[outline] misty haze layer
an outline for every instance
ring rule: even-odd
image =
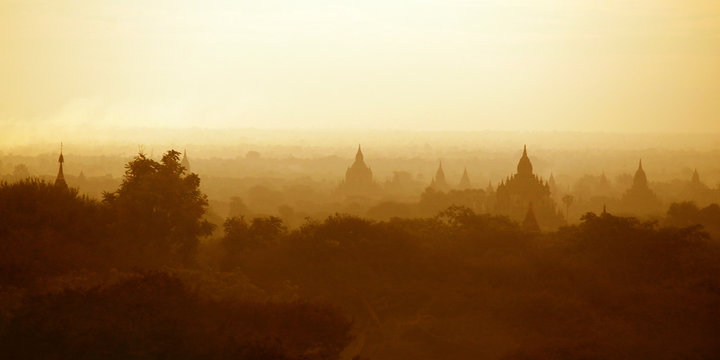
[[[309,0],[298,3],[271,1],[170,1],[132,2],[111,0],[62,2],[46,1],[7,1],[0,5],[0,113],[1,139],[8,141],[18,135],[43,136],[67,128],[135,126],[176,127],[298,128],[468,130],[675,131],[720,131],[720,37],[720,5],[714,0],[591,1],[520,0],[504,1],[339,1]],[[17,135],[8,135],[6,128],[14,129]]]

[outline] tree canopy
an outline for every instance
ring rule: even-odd
[[[108,205],[113,216],[112,229],[126,242],[122,245],[132,247],[140,254],[156,260],[158,256],[177,258],[186,263],[191,262],[199,241],[199,237],[209,235],[214,227],[202,218],[207,209],[208,203],[207,196],[199,190],[200,180],[197,174],[187,172],[180,162],[180,152],[171,150],[164,154],[160,162],[154,161],[141,152],[127,165],[123,181],[117,191],[104,194],[104,203]]]

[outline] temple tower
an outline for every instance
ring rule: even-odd
[[[190,170],[191,172],[190,166],[189,159],[188,159],[186,150],[185,148],[183,155],[183,157],[181,161],[181,164],[189,174]]]
[[[468,173],[466,168],[465,168],[462,176],[460,181],[458,185],[459,190],[464,190],[472,188],[472,185],[470,181]]]
[[[517,166],[517,172],[499,183],[495,196],[495,210],[498,214],[505,215],[519,222],[523,222],[527,216],[530,203],[532,203],[532,216],[541,228],[554,228],[562,224],[562,216],[558,214],[552,199],[549,185],[533,173],[533,167],[528,155],[526,146],[524,146],[522,154]]]
[[[621,201],[623,210],[630,213],[643,215],[660,211],[661,204],[659,200],[652,190],[649,189],[647,177],[642,165],[642,159],[639,162],[638,168],[634,174],[632,187],[624,193]]]
[[[64,157],[62,152],[62,148],[63,146],[61,142],[60,154],[58,159],[59,167],[57,175],[55,181],[55,186],[66,188],[68,187],[65,179],[63,169]]]
[[[527,154],[527,149],[525,144],[524,146],[523,153],[518,163],[517,168],[517,175],[531,177],[533,176],[533,167],[529,158]]]
[[[377,188],[373,181],[373,176],[372,171],[369,166],[368,167],[364,161],[364,156],[360,145],[358,145],[358,149],[356,153],[355,160],[351,166],[347,168],[344,181],[340,182],[339,191],[347,195],[367,195],[376,192]]]
[[[442,167],[442,163],[440,160],[439,166],[434,177],[431,182],[430,187],[438,191],[449,191],[450,187],[446,180],[444,172]]]

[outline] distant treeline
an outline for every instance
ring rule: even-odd
[[[720,206],[698,207],[691,203],[672,204],[663,220],[650,222],[607,214],[587,213],[579,224],[548,233],[525,232],[520,225],[504,217],[477,213],[466,207],[454,205],[432,217],[376,221],[338,213],[323,220],[307,219],[303,225],[290,231],[279,217],[230,217],[217,229],[206,220],[207,198],[199,190],[199,178],[181,168],[178,152],[170,151],[158,162],[139,154],[128,166],[121,186],[98,201],[78,195],[78,191],[31,179],[0,186],[0,352],[11,358],[75,359],[171,358],[176,359],[546,359],[612,358],[639,359],[714,358],[720,349]]]

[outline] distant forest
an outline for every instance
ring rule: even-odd
[[[713,359],[720,353],[720,205],[685,202],[669,203],[663,215],[650,220],[614,215],[612,211],[584,212],[579,221],[548,232],[532,231],[515,221],[452,203],[431,215],[380,220],[339,213],[322,218],[306,217],[291,227],[279,216],[221,216],[207,212],[210,204],[197,175],[182,167],[179,152],[169,151],[158,161],[140,153],[126,165],[121,183],[98,199],[79,194],[79,190],[30,177],[0,183],[0,354],[6,359],[323,359]]]

